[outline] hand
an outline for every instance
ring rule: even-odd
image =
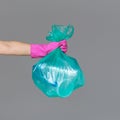
[[[52,51],[59,47],[60,47],[62,51],[66,53],[67,51],[67,41],[65,40],[63,40],[59,42],[52,42],[48,44],[31,44],[31,49],[30,47],[31,51],[30,49],[31,53],[30,53],[32,58],[44,57],[45,56]]]
[[[67,51],[67,41],[65,40],[63,40],[59,42],[52,42],[50,43],[46,46],[48,50],[48,54],[49,53],[53,50],[59,47],[60,47],[62,51],[66,53]]]

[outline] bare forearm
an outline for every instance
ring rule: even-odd
[[[11,41],[6,41],[0,40],[0,54],[3,55],[24,55],[22,56],[26,55],[30,55],[30,44],[22,42],[14,41],[15,40]]]

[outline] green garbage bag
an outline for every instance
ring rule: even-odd
[[[32,78],[35,84],[46,96],[51,97],[59,97],[64,98],[70,96],[74,90],[83,86],[84,86],[85,82],[85,78],[83,72],[78,63],[76,59],[62,52],[60,48],[57,48],[51,52],[46,56],[41,59],[35,64],[33,65],[32,70]],[[67,40],[72,37],[72,36],[74,32],[74,27],[71,25],[66,25],[68,26],[62,25],[52,25],[52,29],[45,38],[49,41],[55,41]]]

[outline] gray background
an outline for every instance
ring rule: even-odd
[[[32,59],[28,56],[29,57],[13,56],[0,56],[0,120],[42,120],[46,119],[55,120],[111,120],[120,120],[120,77],[120,33],[120,0],[0,0],[0,40],[14,40],[21,41],[29,43],[47,43],[45,37],[52,24],[70,24],[74,25],[75,29],[75,33],[68,43],[69,48],[67,53],[71,56],[75,57],[78,61],[85,74],[86,80],[86,84],[83,88],[79,89],[72,94],[69,98],[63,99],[56,98],[52,99],[47,97],[43,94],[35,87],[31,78],[31,66],[40,59]]]

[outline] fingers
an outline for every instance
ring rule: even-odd
[[[49,52],[50,52],[55,49],[59,47],[60,47],[62,51],[66,53],[67,51],[67,41],[65,40],[63,40],[59,42],[52,42],[47,45],[47,48]]]
[[[61,45],[65,46],[66,44],[67,46],[67,41],[66,40],[62,40],[61,42],[60,40]]]
[[[62,51],[66,53],[67,51],[67,49],[65,48],[63,48],[65,49],[61,48]]]
[[[67,42],[68,41],[64,40],[60,42],[60,47],[62,51],[66,53],[67,51],[67,46],[68,48],[67,43]]]

